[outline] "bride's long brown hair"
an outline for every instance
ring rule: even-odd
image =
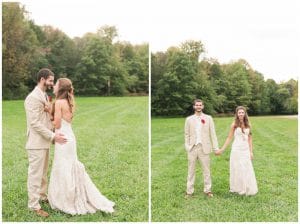
[[[71,80],[67,78],[60,78],[57,80],[58,84],[58,89],[56,97],[56,99],[66,99],[68,103],[70,111],[73,115],[75,109],[74,92],[74,88],[73,88]],[[52,108],[52,117],[54,117],[55,111],[55,101]]]
[[[245,113],[244,119],[243,120],[244,128],[248,128],[250,129],[251,127],[247,112],[246,108],[242,106],[238,106],[235,111],[235,116],[234,127],[235,129],[239,127],[241,128],[243,133],[244,133],[244,129],[242,128],[242,124],[239,119],[238,115],[238,111],[241,110],[243,110]]]

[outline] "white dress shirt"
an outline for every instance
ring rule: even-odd
[[[195,125],[196,129],[196,140],[195,145],[198,145],[199,143],[202,144],[201,135],[202,125],[201,120],[201,116],[195,115],[194,114],[196,122],[196,127]]]

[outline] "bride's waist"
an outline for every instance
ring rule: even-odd
[[[75,138],[74,134],[72,130],[57,129],[56,128],[55,133],[58,133],[64,135],[65,138],[70,139],[75,139]]]
[[[249,145],[248,142],[244,141],[240,142],[240,141],[236,142],[233,142],[232,147],[232,149],[244,150],[249,149]]]

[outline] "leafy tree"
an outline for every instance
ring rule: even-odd
[[[180,48],[181,48],[183,52],[184,52],[191,57],[191,59],[197,62],[199,61],[199,58],[201,54],[205,51],[203,44],[202,45],[201,41],[200,41],[189,40],[182,43]]]
[[[228,80],[226,80],[226,76],[225,76],[221,66],[216,59],[205,59],[199,63],[199,68],[201,72],[201,73],[206,74],[207,80],[206,86],[210,86],[213,90],[207,90],[207,93],[209,93],[213,108],[215,108],[210,110],[211,111],[215,111],[219,113],[224,113],[226,108],[227,96],[225,95],[226,87],[227,85],[228,87]]]
[[[197,98],[208,99],[212,99],[209,91],[210,87],[205,84],[207,77],[199,73],[198,60],[200,53],[203,52],[201,42],[190,42],[184,42],[180,48],[173,47],[169,48],[165,54],[160,52],[156,54],[152,54],[152,57],[156,63],[152,63],[152,80],[153,84],[152,95],[152,110],[153,114],[166,115],[186,115],[190,113],[193,99]],[[209,100],[207,100],[206,107],[208,111],[213,109]]]
[[[193,112],[191,104],[193,99],[198,98],[203,99],[205,106],[205,112],[212,114],[216,113],[233,113],[236,106],[242,105],[248,108],[248,112],[255,115],[262,114],[293,114],[298,113],[298,81],[292,80],[285,83],[278,84],[273,80],[264,81],[264,75],[254,70],[246,60],[242,59],[225,64],[220,64],[216,59],[210,58],[205,58],[199,61],[202,52],[204,52],[204,48],[201,42],[193,41],[186,41],[178,47],[171,46],[166,52],[151,53],[151,80],[152,102],[151,106],[153,115],[186,115]]]
[[[285,87],[281,87],[275,92],[275,96],[276,102],[275,100],[276,109],[276,113],[279,114],[288,113],[286,105],[287,101],[287,100],[290,96],[288,89],[284,88]]]
[[[238,62],[233,62],[229,64],[224,66],[224,75],[227,82],[223,84],[225,84],[225,94],[227,98],[225,109],[225,112],[233,112],[235,107],[241,105],[248,107],[246,106],[250,104],[251,99],[251,86],[249,82],[248,81],[247,72],[243,64],[242,64]]]
[[[61,31],[50,26],[45,26],[41,28],[43,29],[44,37],[42,43],[43,51],[45,52],[46,58],[48,62],[48,67],[57,75],[56,77],[58,78],[62,76],[66,76],[70,77],[74,76],[75,70],[75,66],[78,61],[77,54],[74,42],[67,35]]]
[[[117,37],[118,37],[118,32],[116,27],[114,26],[110,26],[107,25],[100,27],[97,32],[97,35],[107,42],[108,44],[112,44],[114,39]]]
[[[128,42],[123,46],[123,43],[115,43],[115,39],[118,35],[117,28],[113,26],[106,25],[99,28],[96,33],[87,33],[82,37],[70,38],[63,32],[51,26],[38,26],[30,19],[25,10],[19,3],[3,3],[3,15],[2,24],[3,28],[2,39],[3,46],[2,50],[3,64],[3,99],[22,98],[36,85],[35,75],[40,68],[44,67],[48,67],[56,74],[56,78],[63,77],[67,77],[72,78],[76,94],[85,95],[123,95],[128,93],[139,94],[148,94],[148,59],[148,44],[132,45]]]
[[[167,65],[167,61],[168,57],[166,53],[161,52],[157,52],[156,54],[151,53],[151,90],[152,94],[155,94],[158,81],[161,79],[162,79],[163,74],[166,72]]]
[[[277,100],[275,94],[279,87],[273,79],[268,79],[266,82],[266,88],[267,96],[269,100],[269,106],[271,115],[272,114],[276,114],[278,113],[277,108]]]
[[[19,3],[8,2],[2,4],[2,60],[3,64],[2,71],[3,83],[2,81],[3,95],[3,99],[9,99],[24,98],[28,91],[28,87],[25,85],[30,75],[31,57],[36,51],[38,41],[35,34],[31,29],[28,20],[25,18],[26,12],[23,6],[22,8]]]
[[[298,112],[298,82],[292,79],[287,82],[282,84],[282,87],[289,91],[289,96],[283,104],[284,104],[284,106],[286,113],[291,114],[297,114]]]
[[[119,60],[115,57],[113,45],[109,43],[99,35],[94,35],[86,38],[87,42],[83,44],[82,56],[76,68],[76,74],[74,78],[74,82],[77,88],[80,95],[123,95],[126,91],[127,80],[126,79],[126,71],[121,65]]]
[[[114,45],[118,53],[118,57],[119,57],[124,68],[128,74],[128,81],[127,90],[131,93],[148,93],[148,86],[149,82],[148,81],[149,78],[148,65],[149,58],[148,53],[148,48],[149,50],[148,44],[137,45],[133,45],[128,42],[119,42]]]
[[[166,72],[162,75],[162,79],[159,80],[157,84],[156,92],[153,97],[152,106],[152,110],[154,114],[168,115],[172,115],[185,114],[191,104],[192,101],[195,97],[194,91],[197,85],[194,79],[196,72],[197,72],[195,66],[193,66],[192,62],[188,56],[182,52],[170,49]]]

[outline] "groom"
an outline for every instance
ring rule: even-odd
[[[187,152],[188,160],[188,167],[187,188],[185,198],[191,197],[194,191],[195,173],[195,168],[197,160],[201,160],[200,161],[202,168],[204,180],[204,193],[209,197],[213,197],[213,193],[211,191],[210,161],[209,155],[214,149],[214,151],[218,149],[218,143],[213,121],[212,117],[203,113],[202,111],[204,107],[202,100],[196,99],[193,104],[194,115],[190,116],[186,118],[185,127],[185,148]]]
[[[52,89],[54,82],[54,74],[51,70],[44,68],[37,73],[37,85],[33,91],[26,97],[24,105],[25,107],[27,123],[27,140],[26,147],[29,161],[27,185],[28,191],[28,205],[29,209],[34,211],[38,215],[44,217],[49,217],[48,213],[41,209],[39,200],[46,202],[48,201],[46,193],[47,189],[47,176],[50,146],[52,141],[62,144],[66,142],[66,140],[64,136],[60,134],[54,134],[52,130],[53,128],[48,111],[50,104],[46,92],[47,89]]]

